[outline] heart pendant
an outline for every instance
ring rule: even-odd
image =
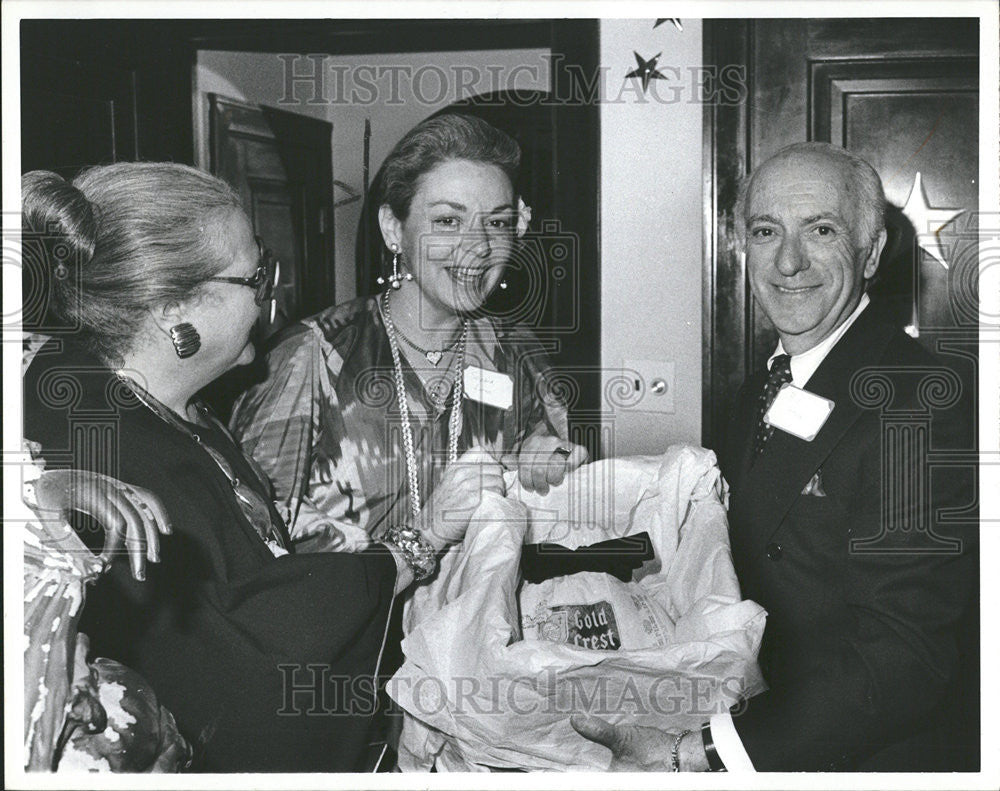
[[[443,352],[436,350],[432,350],[427,352],[426,350],[425,355],[427,359],[432,365],[437,366],[442,358]]]

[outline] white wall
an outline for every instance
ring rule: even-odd
[[[214,92],[243,101],[267,105],[330,121],[333,125],[333,178],[345,183],[360,194],[363,187],[363,142],[365,118],[371,119],[370,174],[371,179],[394,144],[418,122],[461,98],[502,89],[547,90],[549,86],[549,50],[526,49],[489,51],[328,56],[322,61],[323,86],[318,93],[315,84],[300,82],[293,87],[295,101],[285,102],[285,64],[276,54],[204,51],[198,53],[194,95],[195,126],[199,131],[199,165],[208,167],[208,93]],[[340,303],[356,296],[355,242],[361,207],[361,200],[338,207],[335,212],[336,299]],[[293,65],[296,75],[314,73],[315,65],[304,57]],[[348,196],[335,188],[334,201]]]
[[[702,63],[701,20],[684,19],[682,32],[668,22],[653,30],[650,20],[603,20],[600,29],[600,63],[605,72],[601,122],[601,211],[602,361],[605,383],[619,372],[625,359],[675,363],[674,414],[617,410],[613,443],[605,452],[617,454],[657,453],[673,442],[701,443],[702,260],[702,108],[691,82],[696,78],[689,69]],[[636,65],[633,50],[648,59],[662,52],[657,66],[669,79],[653,81],[646,96],[623,76]]]

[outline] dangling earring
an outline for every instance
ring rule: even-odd
[[[388,281],[392,288],[397,290],[401,288],[402,280],[413,281],[413,274],[408,272],[404,276],[399,273],[399,264],[401,257],[397,244],[393,244],[390,249],[393,251],[392,268],[392,274],[389,276]],[[378,285],[384,285],[386,282],[386,278],[379,276],[376,281]]]
[[[499,284],[499,288],[502,290],[506,290],[508,288],[508,284],[506,280],[502,279]]]
[[[192,356],[200,349],[201,343],[199,334],[193,325],[185,322],[175,325],[169,329],[169,333],[177,355],[179,358],[184,359]]]

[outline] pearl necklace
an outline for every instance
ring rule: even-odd
[[[408,480],[410,508],[415,519],[422,509],[419,485],[419,476],[409,409],[407,400],[397,336],[398,331],[393,323],[387,290],[381,299],[382,314],[393,360],[394,381],[402,425],[402,438],[406,463]],[[447,464],[453,464],[457,459],[457,449],[462,420],[461,408],[463,397],[463,386],[462,379],[469,322],[465,320],[463,324],[462,332],[457,342],[456,367],[452,389],[452,406],[448,422],[449,432],[447,456]]]

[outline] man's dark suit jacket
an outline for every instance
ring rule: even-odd
[[[978,594],[977,517],[949,516],[940,509],[975,506],[973,469],[937,468],[922,479],[919,446],[927,438],[919,426],[931,414],[930,451],[970,449],[971,400],[962,397],[953,408],[926,410],[926,402],[948,402],[958,378],[939,373],[944,365],[902,332],[880,321],[871,304],[835,345],[805,387],[836,402],[833,412],[814,440],[809,443],[777,429],[756,461],[752,449],[757,403],[767,372],[748,378],[738,396],[719,460],[732,489],[729,515],[733,557],[744,596],[765,606],[769,616],[759,661],[771,689],[733,709],[735,727],[757,771],[969,769],[967,754],[933,735],[935,725],[955,734],[950,717],[969,713],[953,686],[962,674],[960,635]],[[960,538],[960,549],[933,538],[926,529],[900,529],[921,517],[940,538]],[[821,495],[802,493],[818,472]],[[921,506],[921,483],[929,495]],[[876,540],[851,547],[859,538]]]

